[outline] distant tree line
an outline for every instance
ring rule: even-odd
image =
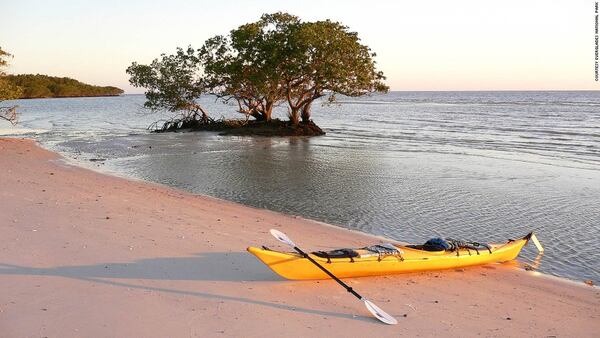
[[[86,84],[71,78],[65,77],[59,77],[37,74],[22,74],[18,75],[7,75],[5,79],[15,86],[22,88],[21,93],[18,98],[26,99],[31,98],[71,97],[106,96],[116,96],[122,94],[124,91],[116,87],[108,86],[97,86]]]
[[[326,97],[329,102],[335,101],[336,95],[359,96],[375,92],[387,92],[388,86],[384,84],[385,76],[376,69],[375,55],[366,45],[362,44],[356,33],[340,23],[327,20],[312,22],[305,22],[290,14],[278,12],[273,14],[264,14],[258,21],[242,25],[225,35],[219,35],[207,40],[200,49],[178,48],[174,55],[163,54],[148,65],[133,63],[126,71],[130,76],[130,82],[133,86],[146,88],[146,107],[153,110],[164,110],[181,114],[179,119],[169,121],[168,127],[207,124],[213,122],[208,113],[196,101],[201,94],[213,95],[227,103],[235,103],[237,111],[257,121],[272,121],[274,106],[286,106],[289,125],[310,124],[313,104],[319,98]]]

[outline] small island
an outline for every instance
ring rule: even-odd
[[[149,64],[133,63],[126,71],[133,86],[145,89],[146,101],[144,105],[148,109],[169,114],[167,118],[153,123],[149,128],[158,132],[184,130],[198,130],[219,131],[224,135],[295,136],[315,136],[325,134],[312,120],[312,108],[314,104],[335,102],[337,95],[356,97],[376,92],[387,92],[389,88],[384,82],[386,76],[376,69],[375,55],[368,46],[363,44],[357,34],[341,23],[328,20],[308,22],[288,13],[278,12],[271,14],[264,14],[258,21],[244,24],[224,35],[218,35],[206,40],[200,49],[180,48],[172,55],[163,54]],[[199,104],[198,98],[204,95],[213,96],[245,116],[245,118],[228,120],[216,120]],[[277,107],[279,112],[288,110],[282,120],[274,116]]]
[[[89,97],[112,96],[117,96],[123,94],[123,90],[119,88],[111,86],[97,86],[84,83],[68,77],[58,77],[39,74],[20,74],[18,75],[8,75],[4,78],[13,85],[17,87],[21,88],[19,99],[47,98],[72,97]]]

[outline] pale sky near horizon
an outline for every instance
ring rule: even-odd
[[[0,0],[0,47],[14,55],[9,73],[36,73],[72,77],[87,83],[118,86],[128,93],[139,93],[144,91],[130,86],[124,70],[134,61],[146,64],[162,53],[173,53],[176,47],[191,45],[198,49],[206,39],[217,34],[224,34],[241,24],[257,20],[262,13],[285,11],[309,21],[329,18],[343,23],[358,33],[360,38],[377,53],[378,68],[385,72],[391,90],[599,90],[600,84],[594,80],[594,0],[527,1],[479,1],[473,0],[431,1],[239,1],[233,0],[211,1],[115,1],[54,1]]]

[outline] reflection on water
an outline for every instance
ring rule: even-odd
[[[543,253],[539,253],[531,263],[524,263],[525,265],[525,269],[529,271],[536,271],[540,268],[543,256]]]
[[[600,280],[600,167],[600,94],[593,92],[517,92],[447,93],[392,93],[326,107],[316,106],[314,118],[327,132],[327,136],[312,138],[223,137],[213,133],[185,133],[149,134],[142,129],[157,117],[138,114],[143,96],[108,98],[21,101],[24,123],[20,127],[48,131],[34,136],[44,144],[79,159],[106,158],[105,167],[127,175],[254,206],[303,216],[404,241],[421,242],[438,235],[481,241],[502,241],[535,231],[546,250],[545,259],[539,261],[539,271],[579,279]],[[205,104],[216,116],[229,114],[229,108],[207,100]],[[525,248],[521,259],[535,264],[536,249],[532,245]]]

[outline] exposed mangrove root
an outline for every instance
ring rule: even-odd
[[[302,122],[297,124],[287,121],[282,121],[278,119],[274,119],[270,121],[260,121],[241,119],[226,119],[222,118],[217,120],[210,118],[205,119],[187,118],[178,117],[167,120],[158,120],[148,127],[155,132],[173,132],[185,130],[192,131],[214,131],[221,132],[221,135],[237,135],[242,136],[246,135],[265,136],[314,136],[325,135],[324,131],[311,121],[307,123]]]

